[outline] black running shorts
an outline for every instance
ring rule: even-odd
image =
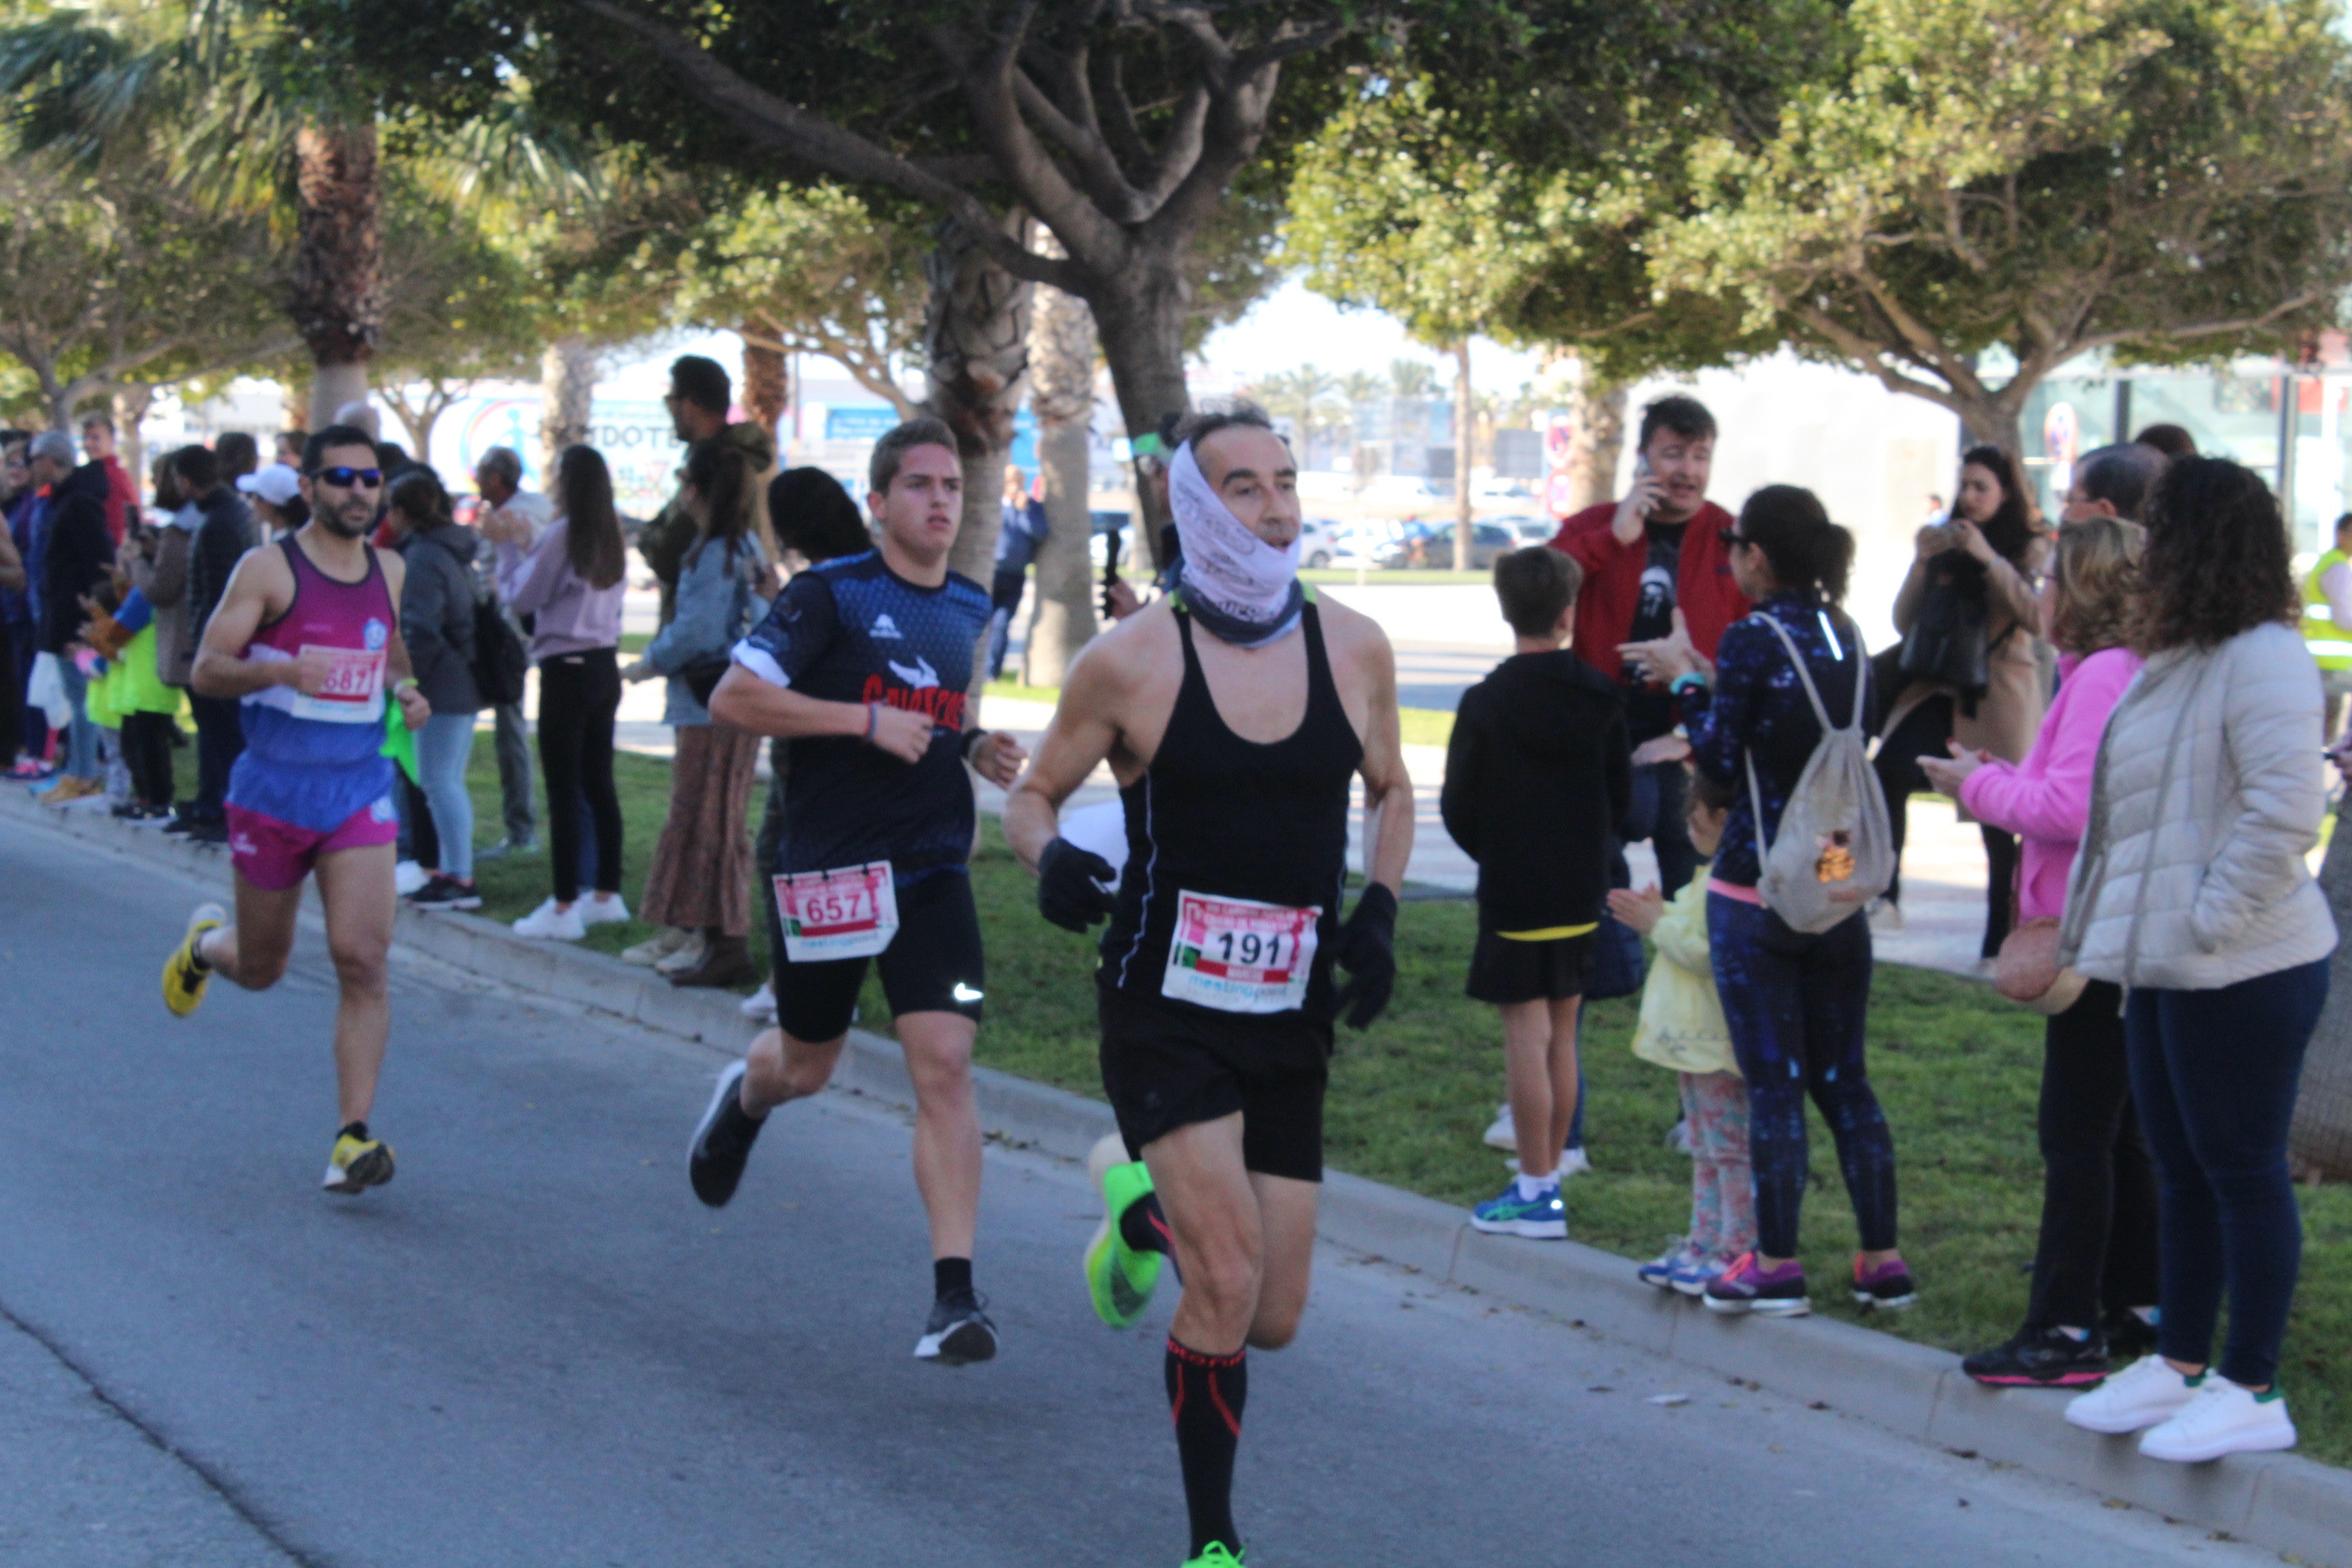
[[[959,869],[938,871],[897,892],[900,925],[889,946],[876,959],[858,958],[793,963],[781,949],[774,954],[773,979],[780,1027],[793,1038],[810,1043],[826,1043],[843,1037],[850,1026],[870,962],[876,963],[893,1016],[917,1012],[954,1012],[980,1022],[984,979],[982,946],[969,877]]]
[[[1562,1000],[1581,995],[1595,944],[1594,932],[1559,939],[1531,941],[1507,939],[1481,928],[1475,942],[1465,990],[1470,998],[1496,1005]]]
[[[1144,1147],[1180,1128],[1242,1112],[1244,1166],[1253,1172],[1314,1183],[1322,1178],[1322,1119],[1333,1031],[1299,1015],[1228,1015],[1098,987],[1104,1086],[1131,1157],[1140,1158]]]

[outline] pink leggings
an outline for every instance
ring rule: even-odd
[[[1738,1073],[1679,1074],[1680,1092],[1693,1159],[1691,1239],[1701,1251],[1731,1258],[1754,1249],[1757,1236],[1753,1181],[1748,1145],[1748,1111],[1747,1084]]]

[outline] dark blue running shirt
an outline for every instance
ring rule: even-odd
[[[798,574],[734,653],[734,660],[767,680],[819,700],[880,703],[930,714],[937,725],[925,758],[911,765],[854,737],[798,738],[793,741],[778,872],[823,871],[887,858],[900,887],[932,872],[965,869],[975,828],[974,799],[961,756],[974,651],[992,615],[991,595],[977,584],[954,573],[936,590],[916,586],[890,571],[876,551],[829,561]]]

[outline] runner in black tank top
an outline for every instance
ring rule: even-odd
[[[1122,790],[1129,853],[1114,913],[1104,941],[1097,983],[1105,991],[1139,998],[1160,998],[1182,895],[1187,892],[1319,911],[1302,1009],[1308,1020],[1329,1018],[1331,954],[1344,885],[1349,786],[1364,752],[1333,684],[1317,605],[1307,603],[1301,616],[1309,668],[1305,718],[1292,735],[1266,745],[1236,736],[1218,712],[1199,662],[1192,616],[1175,612],[1184,658],[1182,683],[1164,736],[1142,778]],[[1261,946],[1202,954],[1212,964],[1228,966],[1265,957],[1273,967],[1294,952],[1278,931]],[[1196,1001],[1176,1000],[1171,1005],[1206,1012]]]
[[[1085,1262],[1097,1314],[1115,1328],[1139,1317],[1171,1252],[1184,1287],[1162,1360],[1193,1534],[1189,1568],[1230,1568],[1241,1555],[1229,1495],[1246,1391],[1245,1348],[1278,1349],[1292,1339],[1307,1299],[1320,1170],[1322,1109],[1335,1016],[1366,1027],[1384,1005],[1395,973],[1391,936],[1413,827],[1411,786],[1400,753],[1392,655],[1376,626],[1341,605],[1307,603],[1295,574],[1299,518],[1288,448],[1255,411],[1202,417],[1170,465],[1171,498],[1185,559],[1176,595],[1139,611],[1091,643],[1073,667],[1034,763],[1009,797],[1003,825],[1017,855],[1040,874],[1040,912],[1075,931],[1111,915],[1097,975],[1104,1084],[1120,1127],[1088,1159],[1107,1211]],[[1058,837],[1059,807],[1107,760],[1121,785],[1128,851],[1122,869]],[[1350,776],[1364,779],[1369,883],[1342,921]]]

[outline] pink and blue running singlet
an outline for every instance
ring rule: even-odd
[[[258,629],[243,656],[255,662],[290,662],[308,648],[324,648],[334,657],[334,672],[320,696],[304,696],[290,686],[270,686],[243,698],[242,712],[247,745],[232,773],[227,803],[314,832],[331,832],[369,805],[385,797],[393,781],[394,763],[383,754],[387,656],[396,617],[376,550],[367,548],[368,574],[357,584],[339,582],[319,570],[293,538],[280,541],[296,583],[295,599],[284,616]]]

